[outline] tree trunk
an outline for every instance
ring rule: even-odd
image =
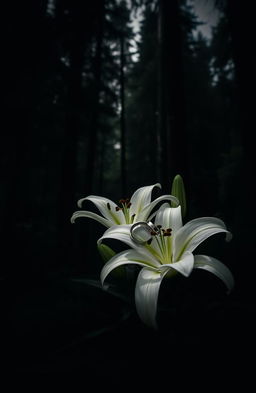
[[[121,141],[121,190],[123,197],[126,197],[127,187],[127,182],[126,161],[126,135],[125,112],[125,96],[124,73],[125,62],[124,45],[124,38],[125,37],[121,36],[120,41],[120,96],[121,108],[120,119]]]
[[[241,0],[234,1],[227,0],[227,14],[229,22],[233,49],[233,58],[235,66],[235,74],[237,86],[237,97],[240,108],[238,115],[238,120],[240,124],[241,137],[243,150],[243,164],[241,170],[241,175],[240,184],[237,184],[237,188],[240,192],[237,196],[237,208],[234,214],[234,236],[238,235],[239,241],[234,244],[235,249],[234,262],[236,261],[238,289],[241,283],[244,292],[250,291],[254,297],[254,277],[256,270],[254,259],[255,247],[255,229],[256,211],[255,207],[256,193],[254,182],[256,170],[255,149],[255,99],[256,77],[255,42],[255,31],[254,14],[250,9],[249,5],[245,2]],[[248,270],[241,269],[241,264],[246,263]]]
[[[2,48],[2,78],[1,89],[4,100],[4,105],[2,121],[3,125],[1,156],[2,163],[1,176],[3,180],[1,196],[2,211],[1,218],[1,238],[3,246],[2,252],[13,263],[5,264],[4,268],[20,271],[28,268],[29,262],[33,260],[33,268],[35,268],[33,252],[38,253],[34,240],[36,221],[35,212],[37,196],[33,193],[37,187],[37,179],[33,172],[33,166],[40,151],[36,151],[38,137],[36,128],[38,106],[41,92],[40,87],[41,81],[38,77],[45,68],[48,63],[55,60],[54,56],[47,58],[53,43],[49,38],[49,26],[46,16],[46,0],[39,2],[33,2],[22,3],[18,1],[4,2],[2,12],[4,16],[2,23],[4,31],[8,32],[4,38]],[[27,263],[22,267],[19,261],[24,259]]]
[[[170,182],[177,173],[181,174],[186,182],[187,178],[187,153],[186,148],[185,115],[183,76],[182,41],[181,22],[180,17],[179,2],[176,0],[171,1],[165,0],[160,0],[159,19],[160,58],[159,77],[159,124],[161,143],[161,155],[162,183],[165,190],[170,192]]]
[[[99,101],[101,88],[102,68],[102,51],[103,31],[104,17],[105,11],[104,4],[104,0],[100,1],[100,7],[98,11],[98,19],[96,45],[96,52],[93,66],[94,74],[94,90],[92,99],[93,101],[93,111],[91,119],[91,127],[89,136],[89,140],[86,171],[85,191],[85,195],[89,195],[93,191],[95,172],[96,167],[97,145],[98,139],[99,117],[100,103]]]
[[[62,264],[68,261],[73,246],[74,238],[74,229],[70,222],[70,218],[74,210],[75,202],[75,193],[77,170],[77,149],[79,129],[80,129],[78,112],[82,105],[82,73],[84,61],[84,53],[86,46],[89,34],[85,28],[83,31],[82,22],[86,22],[86,15],[82,16],[84,11],[82,4],[78,3],[69,6],[69,12],[71,24],[70,27],[65,19],[65,6],[63,10],[62,7],[66,4],[60,3],[57,11],[61,22],[62,17],[67,28],[71,29],[72,35],[70,34],[72,38],[68,43],[69,59],[70,64],[68,70],[66,82],[67,88],[66,111],[66,126],[64,136],[62,158],[62,164],[60,178],[60,186],[58,224],[58,256]]]
[[[59,257],[64,260],[68,257],[73,243],[72,234],[72,230],[70,222],[70,218],[74,209],[75,188],[76,180],[76,167],[77,147],[79,126],[77,112],[77,107],[81,106],[80,100],[81,96],[81,80],[83,61],[83,54],[81,51],[81,45],[79,45],[79,37],[77,37],[76,43],[73,44],[70,57],[70,64],[68,88],[68,93],[66,111],[66,125],[64,146],[62,160],[61,179],[59,205],[59,221],[58,225],[59,231],[59,249],[60,253]]]
[[[248,6],[241,0],[233,1],[227,0],[227,11],[232,39],[233,51],[233,57],[235,65],[235,73],[238,91],[238,98],[240,106],[240,124],[242,140],[244,148],[245,158],[246,172],[254,177],[256,164],[255,161],[255,153],[254,132],[252,132],[255,128],[255,100],[252,98],[255,96],[256,78],[256,64],[254,47],[255,45],[255,37],[254,16],[252,12],[249,12]]]

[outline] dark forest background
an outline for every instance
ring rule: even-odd
[[[241,0],[196,1],[219,13],[209,39],[198,30],[202,23],[193,9],[195,1],[161,0],[96,0],[89,2],[78,0],[12,0],[2,5],[2,104],[0,217],[2,254],[0,272],[3,342],[7,346],[5,360],[13,371],[42,373],[86,369],[97,373],[97,365],[105,364],[105,351],[114,351],[116,358],[132,354],[132,348],[123,343],[123,352],[114,344],[113,337],[129,337],[128,342],[146,337],[168,342],[168,328],[159,333],[152,333],[133,315],[132,322],[124,316],[128,311],[122,300],[80,280],[87,279],[98,280],[102,263],[95,243],[104,228],[88,219],[81,219],[71,226],[70,217],[77,208],[77,200],[90,194],[106,196],[115,201],[128,197],[139,187],[158,182],[162,183],[162,193],[170,193],[172,179],[178,173],[182,175],[186,187],[188,210],[186,220],[202,216],[216,216],[222,218],[233,234],[233,240],[227,244],[222,239],[208,240],[207,253],[223,261],[233,272],[237,285],[227,301],[213,278],[193,273],[189,284],[181,284],[189,287],[189,304],[182,303],[182,313],[174,316],[167,314],[167,320],[174,318],[174,326],[184,334],[184,326],[193,325],[192,336],[197,338],[188,345],[191,352],[204,348],[198,344],[197,328],[202,322],[211,332],[217,327],[224,331],[225,343],[229,350],[248,349],[248,343],[237,342],[238,331],[251,339],[255,309],[255,197],[254,182],[256,170],[254,144],[255,114],[255,37],[254,16],[248,3]],[[132,21],[139,16],[140,31],[134,32]],[[214,351],[217,339],[209,344],[205,336],[207,351]],[[147,354],[146,340],[139,343]],[[211,312],[207,307],[210,298]]]

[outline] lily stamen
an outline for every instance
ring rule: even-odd
[[[150,233],[152,237],[150,242],[146,243],[150,245],[153,238],[154,237],[158,246],[159,250],[163,257],[161,262],[165,263],[169,261],[170,257],[170,253],[169,252],[171,245],[170,246],[170,241],[165,238],[172,236],[171,235],[172,229],[170,228],[165,229],[160,225],[158,225],[153,228],[155,229],[150,232]]]
[[[135,215],[134,213],[133,216],[130,217],[129,210],[132,204],[131,205],[130,199],[126,198],[127,199],[120,199],[119,201],[119,205],[120,203],[121,207],[117,205],[115,208],[116,212],[122,210],[123,213],[125,217],[126,223],[133,223],[133,222]]]
[[[122,207],[116,206],[116,211],[122,210],[123,213],[127,224],[132,223],[134,219],[135,218],[130,217],[130,215],[129,208],[130,208],[132,204],[131,205],[130,199],[126,198],[127,199],[121,199],[120,198],[119,203],[121,206]]]
[[[163,236],[171,236],[172,234],[172,229],[170,228],[165,229],[167,230],[163,230]]]
[[[131,217],[131,223],[133,223],[136,215],[135,212]]]

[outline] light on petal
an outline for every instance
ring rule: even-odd
[[[175,270],[184,276],[187,277],[190,275],[194,267],[194,256],[190,251],[189,253],[188,251],[184,253],[182,257],[179,261],[168,264],[163,265],[163,269],[165,266],[169,266],[170,268]]]
[[[222,280],[223,282],[226,286],[229,292],[233,289],[234,285],[234,278],[230,270],[221,262],[215,258],[209,256],[203,255],[195,255],[195,259],[194,268],[201,269],[203,269],[212,273]]]
[[[142,321],[147,325],[151,327],[157,328],[156,317],[158,297],[160,285],[164,275],[160,273],[147,268],[143,268],[140,272],[137,279],[135,291],[135,300],[137,312]]]
[[[211,236],[218,233],[229,233],[223,221],[217,218],[213,217],[201,217],[187,222],[184,226],[179,229],[175,235],[175,241],[174,256],[175,260],[179,259],[183,252],[188,251],[192,252],[204,241]]]
[[[144,267],[149,267],[154,270],[157,271],[159,267],[159,263],[156,261],[152,259],[149,262],[147,254],[143,255],[138,254],[135,250],[127,250],[117,254],[108,261],[103,267],[101,272],[101,276],[100,278],[103,285],[106,278],[111,272],[113,270],[120,266],[128,264],[132,264],[137,265]]]

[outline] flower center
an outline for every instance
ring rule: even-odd
[[[171,245],[172,243],[170,238],[172,234],[172,230],[171,228],[163,229],[161,225],[157,225],[152,229],[151,233],[151,237],[147,242],[148,246],[149,245],[151,244],[153,239],[155,239],[156,243],[154,248],[158,248],[159,250],[159,257],[160,261],[164,264],[167,263],[171,263]]]
[[[126,198],[127,199],[120,199],[119,202],[119,207],[118,204],[115,208],[116,212],[122,210],[123,214],[124,214],[125,220],[127,224],[132,224],[134,220],[135,216],[135,214],[134,213],[131,217],[130,215],[130,211],[129,210],[131,206],[131,204],[130,199]]]
[[[163,229],[161,225],[154,226],[151,222],[145,223],[147,222],[138,222],[133,225],[132,226],[130,231],[132,239],[137,243],[143,245],[143,244],[156,256],[157,256],[162,263],[171,263],[171,243],[172,243],[170,238],[172,233],[172,228]],[[154,238],[155,240],[154,245],[153,243],[151,247],[151,244]]]
[[[127,209],[129,209],[131,205],[131,203],[129,199],[128,198],[126,199],[120,199],[119,201],[119,205],[121,205],[121,207],[117,205],[115,209],[116,209],[116,211]]]
[[[131,206],[131,203],[129,199],[128,198],[126,199],[120,199],[119,201],[119,205],[120,206],[116,205],[114,210],[117,212],[122,211],[123,215],[124,215],[126,224],[132,224],[136,215],[137,214],[132,214],[130,217],[130,212],[129,210]],[[114,221],[119,225],[121,224],[121,223],[117,215],[111,210],[111,206],[109,202],[107,204],[107,208],[109,211]]]

